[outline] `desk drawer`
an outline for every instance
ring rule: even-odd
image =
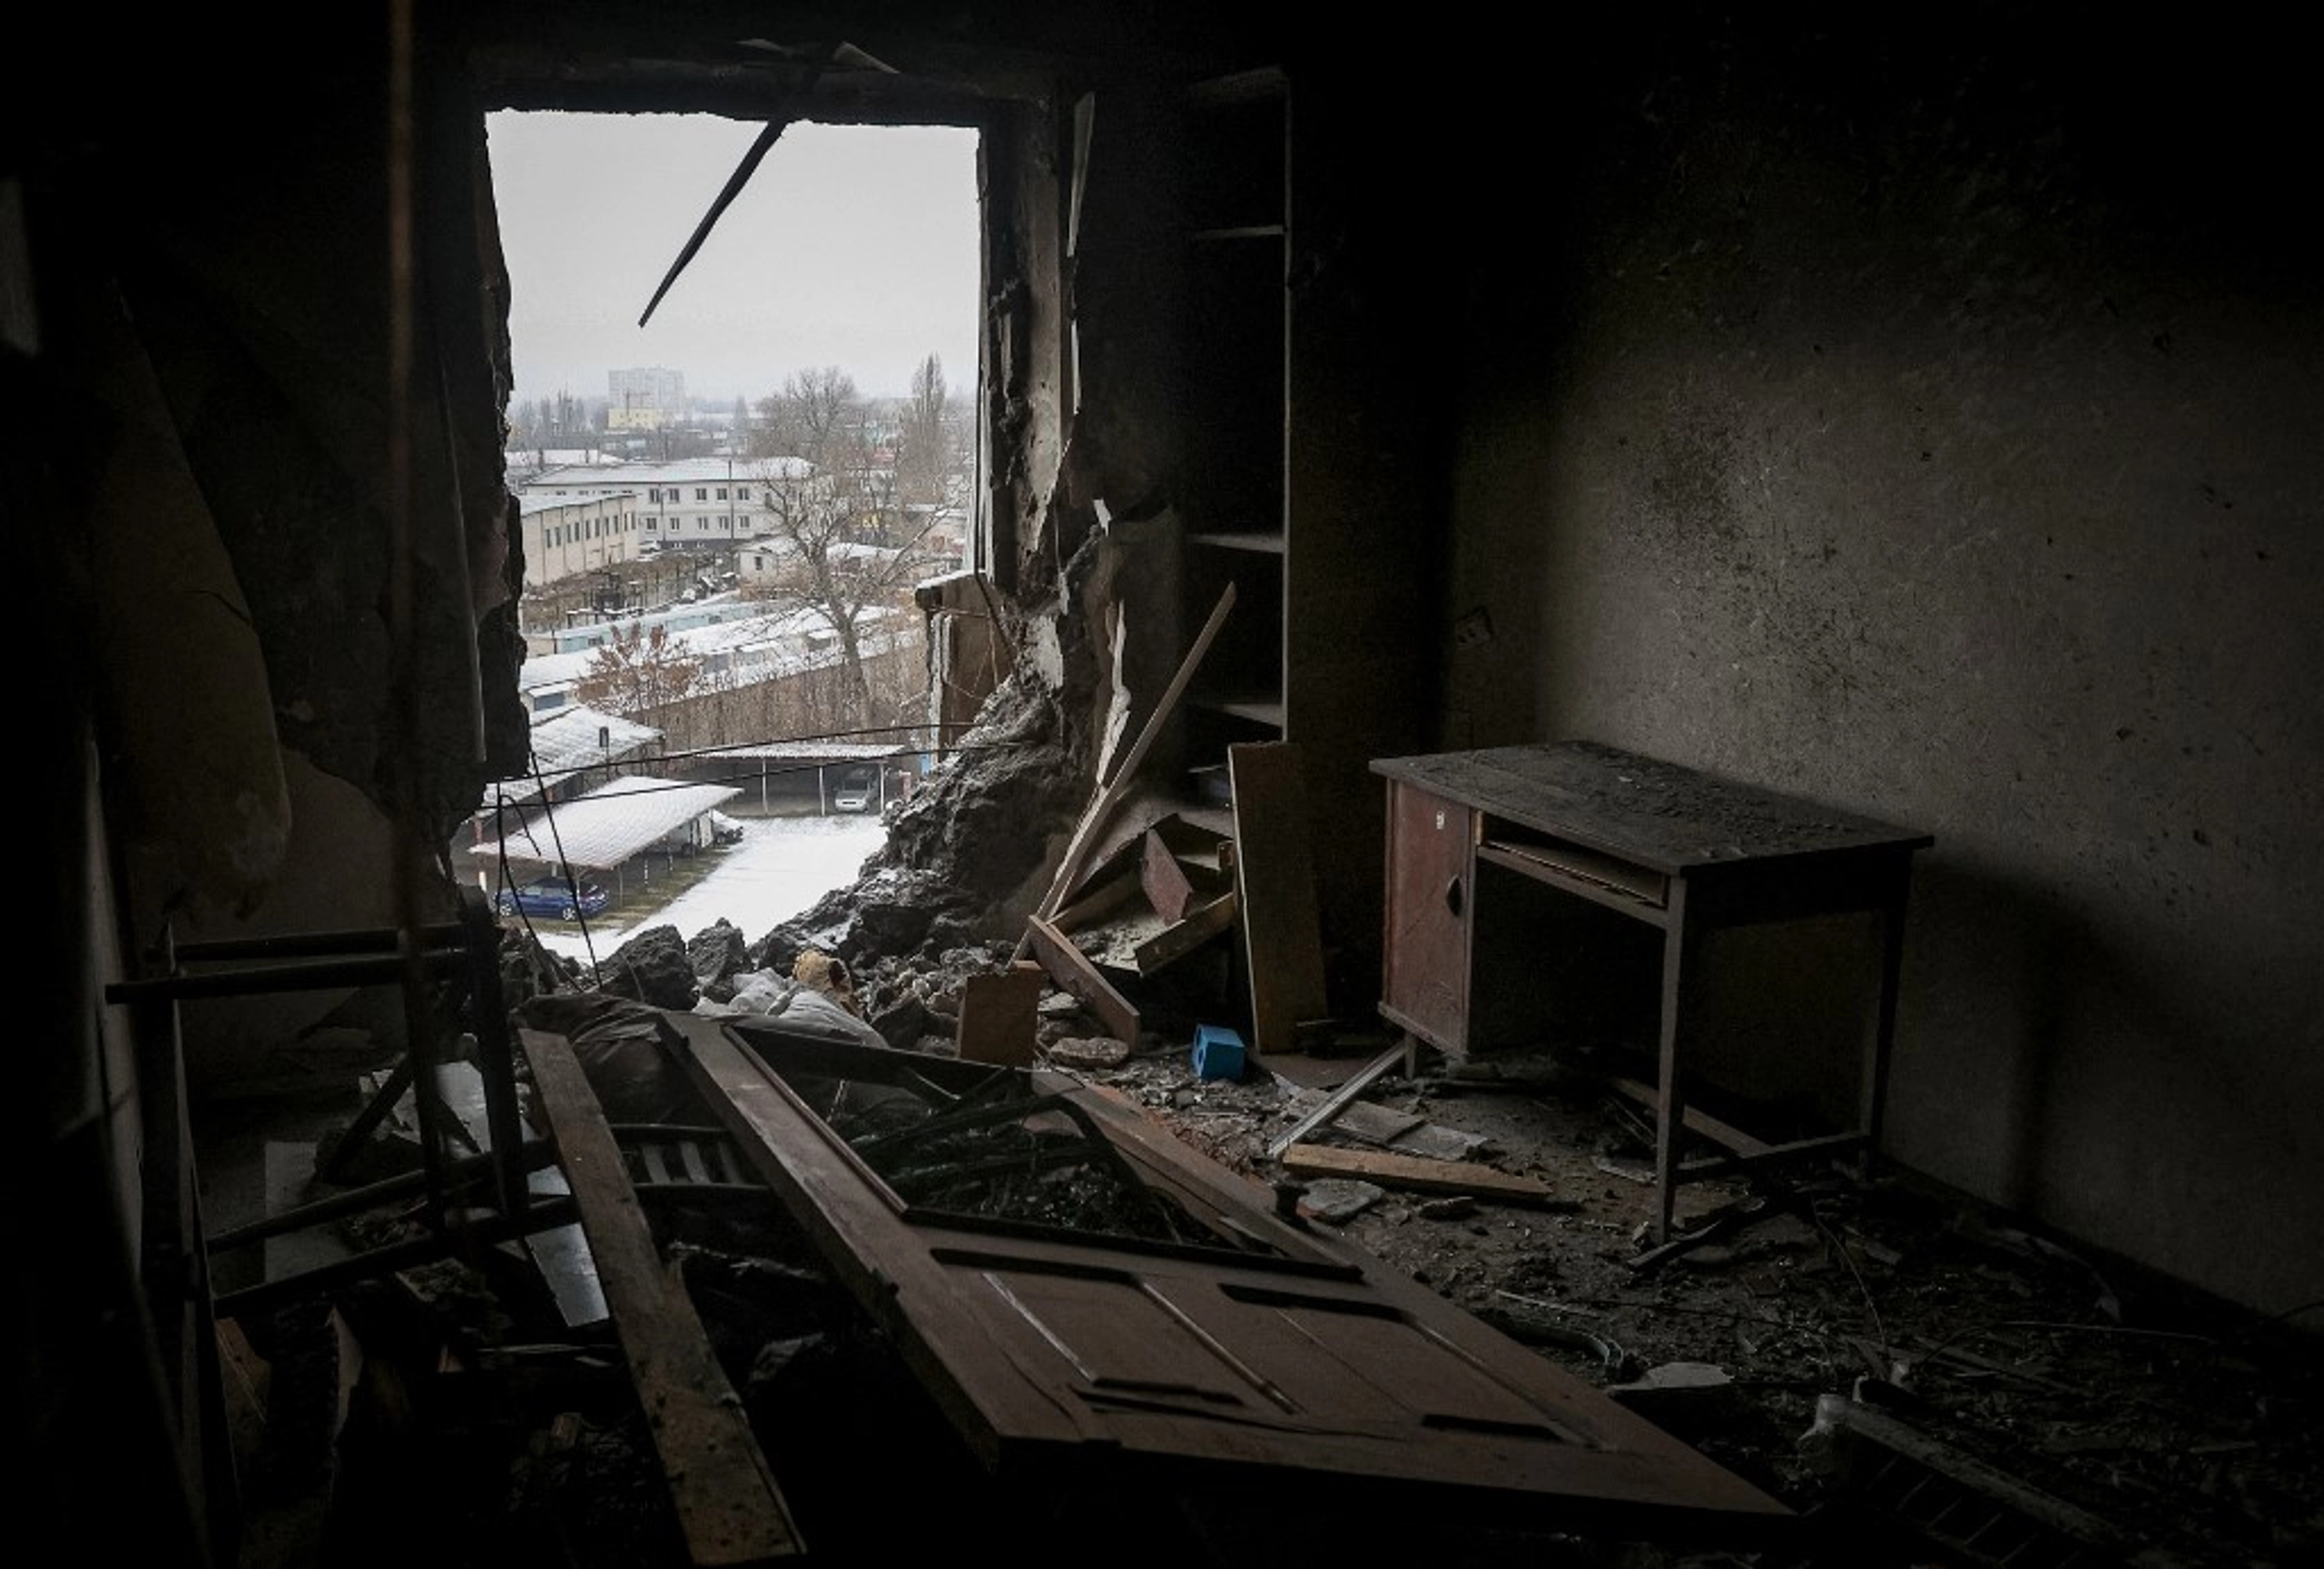
[[[1660,911],[1668,908],[1669,881],[1662,873],[1605,854],[1567,839],[1488,819],[1481,828],[1481,854],[1514,870],[1562,884],[1580,884],[1578,890],[1603,903],[1640,907],[1644,911]]]

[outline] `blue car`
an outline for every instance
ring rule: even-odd
[[[583,914],[596,915],[610,903],[610,896],[602,885],[586,878],[571,882],[563,877],[548,875],[501,889],[495,901],[501,915],[527,914],[571,921]]]

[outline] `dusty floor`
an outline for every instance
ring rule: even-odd
[[[1545,1060],[1455,1065],[1423,1051],[1417,1080],[1384,1076],[1360,1098],[1438,1130],[1484,1140],[1471,1159],[1541,1180],[1548,1203],[1455,1203],[1385,1190],[1342,1228],[1372,1251],[1600,1386],[1619,1385],[1663,1364],[1710,1364],[1732,1382],[1656,1407],[1658,1419],[1797,1508],[1854,1533],[1864,1497],[1818,1466],[1810,1433],[1819,1396],[1855,1394],[1884,1413],[2114,1527],[2142,1563],[2248,1566],[2324,1562],[2324,1345],[2290,1324],[2260,1322],[2113,1263],[2103,1265],[1900,1174],[1805,1167],[1746,1181],[1699,1181],[1681,1189],[1679,1222],[1756,1201],[1757,1211],[1703,1246],[1641,1268],[1651,1210],[1649,1130],[1632,1105]],[[1334,1065],[1300,1061],[1297,1077],[1204,1083],[1173,1049],[1097,1075],[1222,1161],[1264,1181],[1284,1177],[1265,1150],[1335,1078]],[[2003,1562],[1965,1551],[1926,1562]],[[1337,1133],[1314,1136],[1354,1148],[1382,1147]]]
[[[1430,1148],[1541,1182],[1546,1197],[1521,1205],[1383,1189],[1332,1228],[1598,1387],[1655,1380],[1669,1365],[1701,1365],[1705,1387],[1621,1396],[1803,1515],[1805,1546],[1774,1553],[1593,1541],[1547,1531],[1507,1540],[1444,1518],[1289,1517],[1262,1498],[1105,1496],[1086,1486],[1000,1490],[967,1456],[896,1356],[824,1277],[814,1251],[773,1205],[656,1206],[653,1215],[821,1562],[884,1564],[960,1551],[963,1539],[1004,1542],[1017,1562],[1321,1565],[1423,1557],[1436,1564],[1620,1566],[2139,1564],[2238,1566],[2324,1564],[2324,1357],[2312,1327],[2260,1323],[2069,1249],[1896,1175],[1812,1168],[1683,1189],[1681,1224],[1727,1210],[1730,1228],[1701,1246],[1644,1268],[1649,1128],[1630,1105],[1546,1059],[1457,1066],[1423,1051],[1415,1078],[1384,1074],[1351,1112],[1308,1140],[1358,1150]],[[659,1478],[611,1335],[563,1330],[522,1253],[510,1245],[468,1267],[408,1270],[339,1298],[336,1322],[362,1353],[336,1362],[347,1385],[329,1511],[318,1513],[311,1446],[332,1421],[329,1336],[316,1314],[262,1317],[246,1325],[259,1432],[244,1462],[251,1505],[243,1563],[652,1566],[674,1561]],[[1977,1547],[1949,1551],[1898,1529],[1896,1476],[1873,1481],[1862,1452],[1807,1442],[1822,1396],[1864,1410],[1986,1464],[2013,1484],[2117,1534],[2116,1551],[2069,1557],[2063,1534],[2010,1554],[1996,1525]],[[1190,1144],[1264,1186],[1289,1180],[1266,1148],[1373,1055],[1286,1059],[1233,1081],[1198,1080],[1184,1046],[1153,1034],[1118,1067],[1075,1074],[1145,1110]],[[1095,1032],[1051,997],[1049,1038]],[[309,1131],[353,1104],[306,1106]],[[211,1173],[222,1199],[237,1178],[223,1161]],[[1338,1196],[1309,1182],[1309,1209]]]

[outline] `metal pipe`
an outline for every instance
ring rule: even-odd
[[[104,990],[108,1002],[129,1003],[150,1001],[178,1001],[389,983],[404,978],[408,968],[417,966],[424,972],[448,972],[467,964],[468,957],[463,950],[447,950],[401,956],[347,959],[195,974],[184,974],[110,982]]]
[[[180,963],[220,962],[281,957],[310,957],[398,952],[402,933],[393,927],[182,942],[176,946],[173,956]],[[424,925],[416,933],[430,950],[465,941],[465,929],[455,923]]]
[[[206,1248],[214,1254],[364,1210],[424,1191],[425,1173],[414,1170],[342,1192],[222,1231],[206,1239]],[[500,1162],[497,1150],[461,1159],[448,1165],[443,1175],[455,1190],[473,1184],[478,1179],[493,1174]],[[540,1140],[524,1144],[513,1163],[520,1171],[530,1172],[556,1163],[556,1150],[553,1140]]]

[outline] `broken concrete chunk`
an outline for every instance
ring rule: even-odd
[[[1611,1392],[1619,1395],[1725,1388],[1732,1386],[1732,1376],[1724,1368],[1715,1364],[1699,1362],[1677,1361],[1659,1365],[1649,1369],[1637,1380],[1615,1386]]]
[[[685,947],[690,965],[702,990],[724,1002],[736,978],[750,969],[747,938],[731,923],[722,918],[687,941]]]
[[[1661,1427],[1681,1436],[1698,1436],[1732,1419],[1739,1396],[1731,1374],[1715,1364],[1680,1361],[1658,1365],[1632,1382],[1610,1386],[1606,1393]]]
[[[1444,1161],[1465,1161],[1478,1159],[1492,1151],[1490,1136],[1471,1133],[1431,1123],[1420,1123],[1385,1141],[1388,1150]]]
[[[1343,1225],[1386,1196],[1384,1190],[1373,1183],[1352,1179],[1327,1179],[1307,1183],[1297,1202],[1297,1214],[1310,1220]]]
[[[668,1010],[690,1010],[700,997],[700,987],[685,942],[675,925],[662,924],[646,928],[623,942],[599,968],[600,991]]]
[[[1083,1037],[1059,1040],[1049,1047],[1047,1054],[1051,1062],[1064,1067],[1092,1071],[1118,1068],[1128,1061],[1131,1051],[1127,1042],[1109,1037]]]
[[[1330,1124],[1337,1131],[1367,1143],[1384,1145],[1422,1126],[1424,1120],[1419,1114],[1403,1111],[1359,1100],[1344,1106]],[[1310,1093],[1304,1098],[1317,1104],[1322,1098]]]
[[[931,1027],[941,1023],[916,994],[907,993],[900,1002],[873,1014],[870,1022],[887,1043],[899,1049],[911,1049],[916,1041],[926,1035],[947,1032]]]

